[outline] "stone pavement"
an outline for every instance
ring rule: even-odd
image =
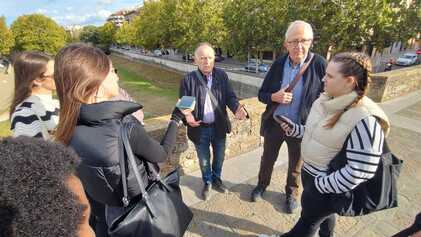
[[[285,199],[284,188],[286,176],[286,148],[282,147],[272,178],[272,182],[264,196],[264,200],[257,203],[249,202],[249,195],[257,181],[256,177],[262,151],[258,149],[225,162],[223,176],[230,191],[226,194],[213,192],[210,200],[206,202],[202,201],[198,198],[202,185],[199,171],[182,177],[181,181],[183,196],[194,212],[194,218],[185,237],[206,236],[219,237],[244,236],[256,236],[261,233],[268,234],[280,234],[289,230],[299,218],[299,210],[296,214],[290,215],[286,214],[283,208],[283,204]],[[336,237],[362,237],[389,236],[410,225],[413,221],[417,213],[421,212],[421,91],[417,91],[406,96],[386,102],[381,105],[389,116],[392,124],[391,132],[388,138],[388,142],[395,155],[404,160],[404,165],[399,182],[399,207],[358,218],[339,217],[337,221]]]

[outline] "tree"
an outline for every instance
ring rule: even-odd
[[[310,22],[313,26],[316,34],[314,50],[324,55],[326,54],[329,48],[334,52],[355,50],[358,51],[364,51],[371,54],[373,48],[384,48],[390,46],[392,42],[401,41],[405,41],[410,38],[415,36],[418,31],[415,29],[417,24],[419,29],[419,20],[414,19],[416,14],[416,8],[420,6],[420,0],[413,1],[408,5],[404,4],[408,1],[396,0],[362,0],[358,1],[350,0],[288,0],[288,18],[290,22],[296,19],[302,19]]]
[[[107,22],[102,26],[98,28],[98,31],[99,43],[103,45],[108,46],[115,42],[114,37],[114,36],[117,30],[116,26],[111,22]]]
[[[98,27],[92,25],[88,25],[88,26],[83,27],[79,37],[82,42],[97,44],[99,43],[99,36]]]
[[[40,14],[34,14],[30,15],[25,15],[21,16],[15,20],[12,24],[11,29],[14,35],[15,39],[15,48],[20,51],[35,50],[49,53],[54,54],[61,48],[65,45],[66,41],[66,34],[63,28],[58,25],[58,24],[48,17]]]
[[[136,29],[135,29],[133,24],[129,24],[128,22],[124,22],[122,26],[116,31],[114,38],[116,43],[117,43],[121,45],[127,44],[125,45],[135,45],[136,43]]]
[[[12,32],[8,29],[6,25],[5,19],[4,17],[0,17],[0,55],[8,55],[10,52],[14,44],[14,40]]]
[[[163,39],[165,34],[161,23],[161,17],[163,9],[163,1],[145,1],[143,7],[140,11],[139,15],[134,19],[133,24],[136,29],[137,45],[140,45],[147,49],[151,49],[163,47],[164,43]]]
[[[282,6],[287,6],[285,2],[281,0],[276,1],[254,0],[231,0],[227,5],[225,9],[224,16],[226,26],[228,29],[228,39],[226,44],[229,49],[240,57],[244,58],[246,54],[254,53],[259,54],[260,51],[269,49],[274,50],[278,49],[282,44],[283,35],[282,34],[286,29],[287,21],[284,19],[287,14],[287,8]]]

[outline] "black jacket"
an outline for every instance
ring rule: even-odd
[[[222,69],[214,68],[212,72],[212,85],[211,90],[218,102],[218,105],[222,114],[218,110],[212,102],[212,105],[214,109],[216,128],[216,138],[225,138],[227,133],[231,132],[231,126],[226,109],[227,106],[234,114],[240,104],[231,86],[227,75]],[[207,90],[205,86],[207,83],[205,78],[202,73],[202,78],[198,78],[194,71],[187,74],[181,83],[179,95],[181,99],[183,95],[196,97],[197,102],[193,114],[196,120],[203,120],[204,107]],[[199,143],[200,133],[200,126],[195,128],[188,126],[188,138],[195,143]],[[202,84],[199,80],[203,81]]]
[[[120,172],[119,159],[122,150],[122,144],[120,138],[120,130],[122,123],[132,123],[133,127],[129,132],[129,138],[132,149],[138,159],[138,168],[144,181],[147,182],[146,164],[141,160],[146,160],[155,163],[165,161],[175,145],[177,126],[176,122],[171,122],[163,139],[161,144],[156,141],[149,136],[141,124],[130,114],[141,108],[139,104],[123,101],[109,101],[93,104],[82,104],[78,122],[70,142],[70,146],[74,149],[81,158],[81,163],[77,169],[78,174],[88,195],[96,201],[105,204],[113,206],[122,206],[121,199],[123,195]],[[129,197],[133,197],[141,193],[132,171],[127,173]],[[125,168],[129,171],[131,168]]]
[[[323,88],[322,80],[325,74],[326,64],[326,60],[321,56],[317,54],[314,54],[314,58],[305,72],[303,76],[304,83],[303,96],[299,111],[299,121],[304,125],[312,105],[319,96]],[[258,93],[258,99],[263,103],[267,104],[266,111],[270,111],[273,107],[279,104],[271,101],[271,94],[280,90],[281,88],[283,77],[284,67],[288,54],[285,54],[279,58],[274,62],[266,76]],[[274,122],[273,118],[265,121],[268,122]],[[308,56],[305,61],[309,60]]]

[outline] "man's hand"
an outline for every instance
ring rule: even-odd
[[[235,119],[242,120],[246,119],[247,115],[247,113],[243,106],[241,105],[240,105],[235,113]]]
[[[189,125],[189,126],[193,127],[197,127],[200,126],[201,120],[197,121],[195,119],[193,115],[191,114],[193,113],[189,113],[185,114],[185,116],[186,120]]]
[[[292,100],[292,93],[290,92],[285,92],[285,91],[288,87],[289,86],[282,88],[278,91],[272,94],[271,96],[271,100],[274,102],[281,104],[289,104]]]

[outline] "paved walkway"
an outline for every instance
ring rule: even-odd
[[[285,199],[284,190],[286,175],[286,148],[282,147],[276,167],[272,178],[272,182],[264,196],[264,200],[257,203],[249,203],[249,195],[257,181],[256,177],[262,151],[258,149],[225,162],[223,176],[230,190],[228,194],[213,193],[210,201],[204,202],[198,198],[202,185],[199,171],[181,178],[184,199],[191,207],[195,216],[185,237],[208,236],[216,237],[247,236],[256,236],[261,233],[268,234],[280,234],[289,230],[299,218],[299,213],[291,215],[286,214],[283,208],[283,204]],[[391,118],[392,128],[388,141],[393,152],[405,162],[399,181],[399,207],[358,218],[338,218],[336,232],[336,237],[361,237],[390,236],[411,224],[416,214],[421,212],[421,145],[421,90],[409,95],[380,104]]]

